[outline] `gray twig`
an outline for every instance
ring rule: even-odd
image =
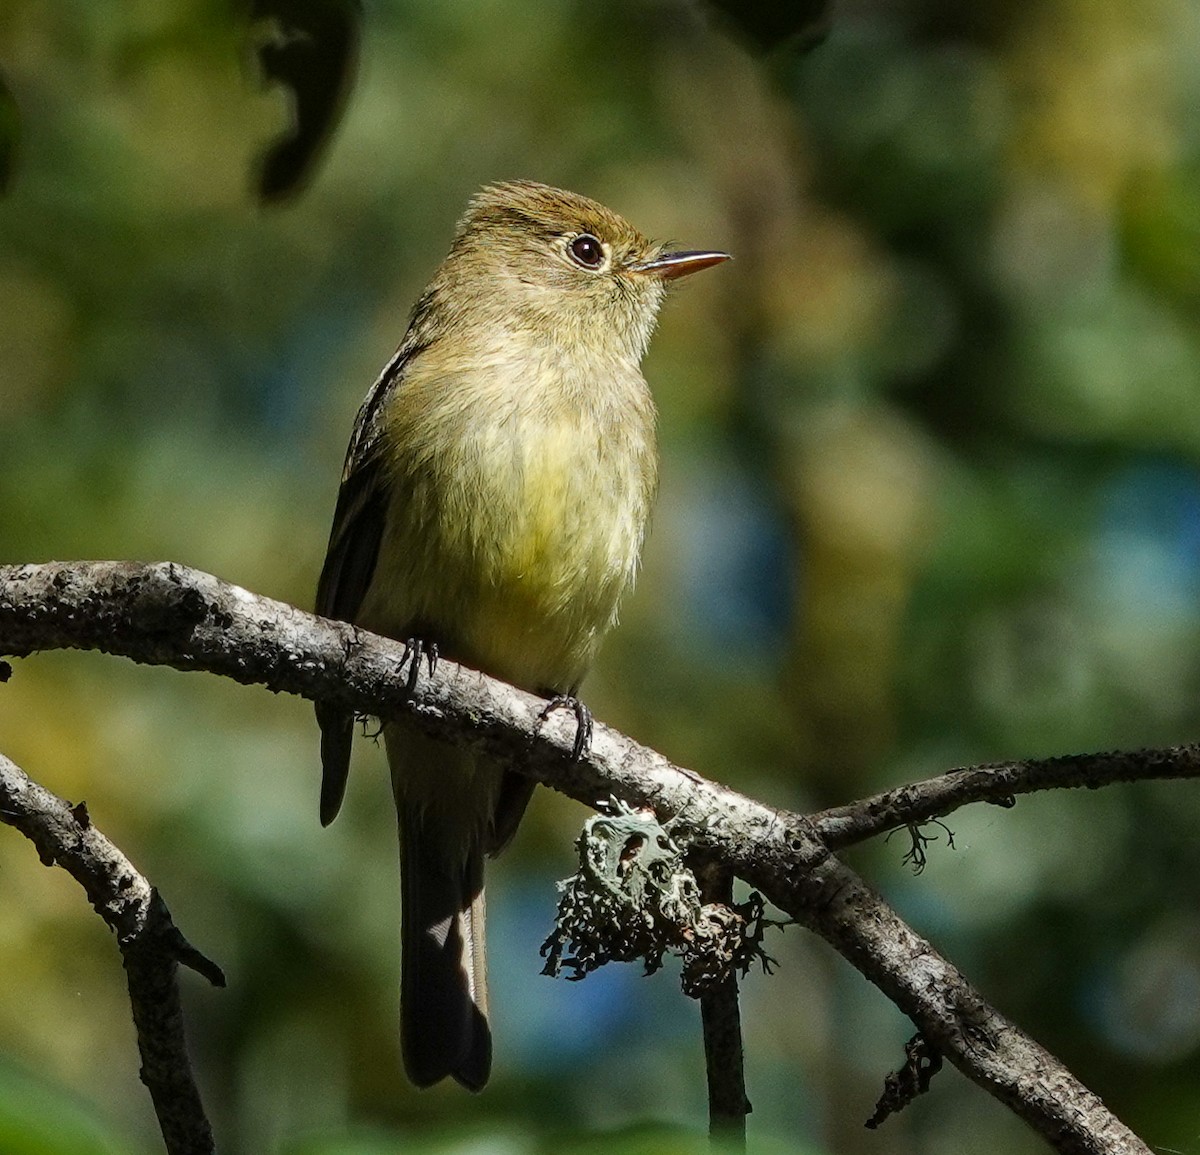
[[[925,780],[907,784],[849,804],[832,808],[810,816],[814,829],[831,849],[838,849],[903,826],[919,826],[972,803],[985,802],[1007,808],[1014,806],[1018,795],[1051,789],[1072,788],[1095,789],[1113,784],[1155,779],[1188,779],[1200,777],[1200,745],[1190,744],[1170,748],[1060,756],[1048,759],[1002,762],[955,769]]]
[[[179,964],[190,967],[218,986],[225,986],[221,970],[192,947],[177,929],[162,898],[121,852],[93,825],[83,802],[73,806],[34,782],[10,760],[0,754],[0,821],[14,827],[33,842],[43,864],[63,866],[83,887],[93,907],[115,933],[123,961],[142,1063],[141,1076],[150,1093],[169,1155],[212,1155],[213,1140],[187,1056],[176,973]]]

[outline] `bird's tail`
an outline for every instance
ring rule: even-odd
[[[416,1086],[428,1086],[449,1075],[474,1092],[484,1087],[491,1069],[491,1043],[487,1001],[482,848],[477,845],[469,849],[465,861],[448,861],[438,837],[423,827],[421,816],[406,808],[401,820],[402,916],[401,1038],[405,1068]]]
[[[402,884],[401,1041],[406,1072],[415,1085],[426,1087],[449,1075],[465,1087],[476,1092],[486,1084],[491,1067],[491,1036],[488,1019],[483,878],[483,832],[472,823],[449,821],[440,807],[426,807],[397,785]],[[451,763],[459,752],[442,748],[441,754]]]

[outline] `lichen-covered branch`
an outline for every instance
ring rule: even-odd
[[[176,974],[179,963],[198,971],[216,985],[225,985],[220,970],[185,941],[158,894],[119,849],[93,826],[84,804],[71,805],[34,782],[12,762],[0,754],[0,821],[17,829],[33,842],[44,865],[64,867],[83,887],[93,907],[115,933],[123,961],[142,1062],[141,1076],[151,1095],[169,1155],[208,1155],[214,1150],[212,1135],[188,1061]]]
[[[50,648],[94,648],[140,661],[211,672],[386,718],[403,718],[436,737],[485,749],[490,757],[592,806],[614,796],[633,806],[650,807],[698,852],[716,859],[830,944],[911,1018],[931,1045],[983,1088],[1003,1101],[1059,1151],[1112,1155],[1147,1152],[1147,1148],[1051,1055],[988,1005],[957,970],[906,924],[866,883],[836,858],[812,821],[774,809],[673,764],[609,728],[597,724],[588,756],[572,761],[574,721],[558,713],[541,723],[542,700],[447,661],[420,678],[412,694],[405,689],[403,646],[258,596],[183,566],[100,562],[0,568],[0,654],[19,656]]]

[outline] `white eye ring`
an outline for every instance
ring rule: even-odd
[[[571,240],[567,246],[567,250],[572,260],[581,267],[593,271],[598,269],[604,264],[605,256],[605,249],[600,240],[590,233],[580,233]]]

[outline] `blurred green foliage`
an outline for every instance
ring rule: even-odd
[[[97,1118],[97,1112],[80,1104],[74,1095],[51,1088],[0,1063],[0,1150],[7,1155],[120,1155],[122,1147]]]
[[[0,68],[20,114],[21,148],[0,216],[0,561],[95,557],[179,560],[304,607],[311,603],[350,423],[473,189],[487,180],[526,175],[595,195],[653,234],[735,252],[737,261],[686,286],[667,307],[646,367],[662,409],[664,485],[640,585],[585,692],[597,715],[702,772],[777,804],[813,808],[965,762],[1193,740],[1200,731],[1200,10],[1187,1],[862,5],[835,15],[827,41],[805,56],[785,44],[756,56],[684,0],[376,4],[365,13],[360,72],[327,156],[304,195],[271,212],[254,204],[255,159],[287,122],[284,96],[255,85],[248,41],[223,0],[97,5],[11,0],[0,8]],[[329,831],[318,830],[316,732],[307,705],[193,675],[136,668],[99,655],[50,654],[20,662],[0,694],[0,744],[28,773],[89,811],[161,888],[183,930],[230,975],[223,993],[183,977],[197,1068],[226,1154],[699,1149],[705,1113],[698,1019],[669,976],[612,967],[576,985],[541,978],[538,956],[583,810],[544,791],[490,879],[498,1066],[484,1096],[407,1088],[397,1064],[395,839],[381,751],[362,740],[346,813]],[[909,919],[1158,1149],[1191,1149],[1200,1099],[1200,794],[1182,783],[1023,799],[1017,809],[961,812],[919,879],[901,869],[896,842],[849,853]],[[76,887],[13,834],[0,838],[0,1151],[156,1151],[114,947]],[[1022,1154],[1042,1145],[990,1098],[947,1069],[927,1097],[875,1134],[861,1127],[912,1026],[829,950],[793,929],[772,944],[781,973],[745,984],[752,1134],[762,1150]],[[0,110],[0,148],[16,138],[12,113]]]

